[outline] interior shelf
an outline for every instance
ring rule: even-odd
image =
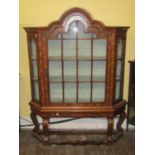
[[[75,82],[76,84],[76,76],[64,76],[64,82],[72,83],[74,83]],[[78,76],[78,82],[91,82],[91,77],[89,76]],[[51,76],[49,80],[50,80],[51,83],[59,82],[63,82],[62,80],[62,76]],[[92,82],[105,82],[105,76],[94,76],[92,80]]]
[[[76,56],[71,56],[73,57],[69,56],[66,56],[62,58],[59,56],[52,56],[48,57],[48,60],[51,61],[62,61],[60,60],[69,61],[75,61],[76,60]],[[90,60],[98,61],[96,60],[101,61],[99,60],[105,61],[106,59],[106,57],[93,56],[92,58],[89,56],[80,56],[79,58],[78,56],[78,61],[92,61]]]

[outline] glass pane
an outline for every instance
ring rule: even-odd
[[[65,93],[64,99],[65,97],[65,102],[71,103],[76,102],[76,83],[65,83],[65,88],[64,95]]]
[[[57,80],[62,80],[62,70],[61,61],[49,61],[49,72],[50,80],[59,79]]]
[[[65,33],[67,34],[63,34],[63,38],[66,39],[75,39],[76,37],[76,33],[67,33],[69,34]]]
[[[59,57],[61,56],[61,40],[48,40],[48,56],[51,57],[56,57],[54,56]]]
[[[115,91],[116,89],[115,94],[115,99],[119,99],[120,97],[120,88],[121,82],[119,81],[116,82],[116,86]]]
[[[79,93],[78,91],[79,95],[79,102],[90,102],[90,83],[79,83]]]
[[[51,83],[50,86],[50,101],[53,102],[62,102],[62,84],[60,83],[55,83],[57,84]]]
[[[63,47],[64,57],[75,57],[76,55],[76,41],[74,40],[63,40]]]
[[[119,78],[121,78],[121,72],[122,66],[122,62],[123,61],[119,60],[118,59],[117,64],[116,76],[117,80]]]
[[[91,55],[91,40],[79,40],[78,43],[78,56],[81,57],[90,57]]]
[[[91,38],[93,37],[94,39],[96,36],[96,34],[85,33],[81,33],[77,35],[79,39],[80,38],[88,38],[86,39]]]
[[[79,78],[78,76],[79,80],[80,81],[91,80],[91,62],[89,61],[79,61],[79,69],[78,67],[79,71],[78,70]]]
[[[67,81],[72,79],[72,80],[76,81],[76,61],[64,61],[64,80]]]
[[[105,77],[106,66],[106,62],[104,61],[93,61],[93,80],[100,78],[98,79],[103,79],[104,81]]]
[[[104,101],[105,99],[105,84],[103,83],[93,83],[92,97],[92,101],[95,102],[100,101]]]
[[[32,61],[33,74],[33,78],[38,79],[38,74],[37,61]]]
[[[96,57],[106,57],[106,53],[107,43],[106,39],[94,39],[93,44],[93,56]]]
[[[117,50],[117,56],[118,58],[122,58],[122,51],[123,43],[121,39],[118,41]]]
[[[38,82],[34,81],[36,82],[33,82],[34,92],[34,98],[35,100],[39,100],[39,91]]]
[[[34,40],[32,40],[31,43],[32,56],[32,58],[34,58],[35,60],[36,56],[36,45]]]

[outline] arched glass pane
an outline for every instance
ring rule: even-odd
[[[78,33],[76,32],[80,33],[83,33],[85,29],[83,24],[81,22],[77,21],[74,22],[69,25],[69,32],[72,33]]]

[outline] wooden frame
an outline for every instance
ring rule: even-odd
[[[123,99],[123,79],[124,69],[125,49],[125,45],[124,43],[123,50],[122,62],[121,81],[121,92],[119,100],[115,100],[115,91],[117,55],[117,40],[121,38],[125,42],[126,38],[126,32],[129,27],[109,27],[105,25],[99,21],[92,19],[88,12],[82,9],[78,8],[74,8],[65,12],[59,20],[51,23],[46,27],[34,27],[24,28],[27,33],[29,51],[30,69],[31,81],[33,80],[32,74],[31,54],[30,41],[34,38],[36,42],[37,56],[38,73],[39,93],[39,101],[34,100],[33,86],[31,82],[32,100],[30,101],[31,111],[32,109],[31,117],[33,121],[35,126],[34,130],[33,130],[35,134],[39,134],[39,127],[36,115],[42,116],[43,120],[43,143],[46,144],[49,142],[49,138],[48,119],[52,117],[106,117],[108,121],[107,137],[106,144],[112,144],[113,122],[114,117],[119,114],[120,118],[117,124],[118,131],[122,131],[121,125],[126,116],[125,111],[124,113],[126,103]],[[48,51],[47,53],[48,42],[47,44],[48,39],[53,39],[57,37],[59,33],[66,33],[70,24],[74,21],[79,21],[83,23],[86,32],[96,34],[96,38],[101,39],[107,39],[106,73],[105,85],[105,102],[83,103],[78,103],[78,82],[76,82],[76,102],[73,104],[64,102],[64,73],[63,68],[62,71],[63,102],[58,104],[59,103],[50,103],[49,94],[49,76]],[[92,101],[92,81],[93,83],[92,74],[93,61],[92,56],[92,46],[93,38],[91,38],[91,55],[90,59],[91,63],[91,78],[90,82],[91,86],[91,96],[90,101]],[[77,35],[76,37],[76,62],[77,66],[76,71],[76,81],[78,81],[78,58]],[[62,68],[64,67],[63,58],[63,42],[61,37],[61,56]]]

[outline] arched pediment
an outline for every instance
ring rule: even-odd
[[[95,20],[93,20],[93,19],[89,13],[83,9],[79,8],[73,8],[63,13],[63,14],[58,21],[55,21],[51,23],[48,25],[48,29],[53,32],[54,31],[60,31],[67,32],[69,30],[69,26],[74,22],[81,22],[84,26],[85,32],[96,32],[100,33],[105,26],[102,22]]]

